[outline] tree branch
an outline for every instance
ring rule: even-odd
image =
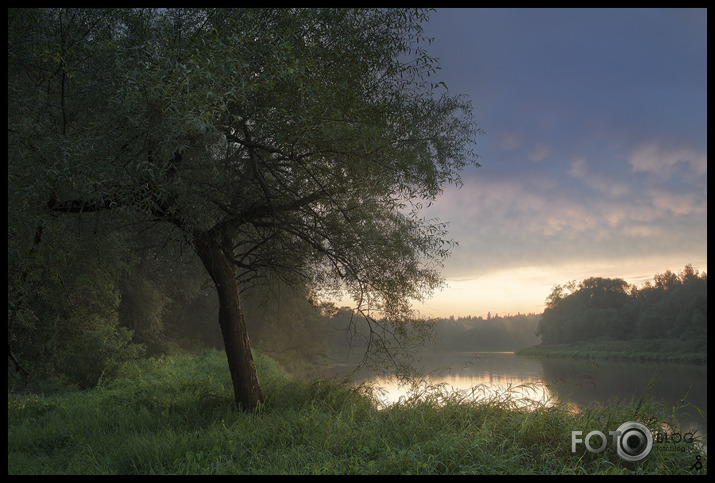
[[[329,194],[320,190],[303,197],[281,205],[275,205],[271,206],[263,205],[254,207],[226,218],[218,223],[208,231],[209,236],[215,237],[244,223],[250,223],[255,222],[259,219],[264,217],[281,213],[285,213],[297,210],[322,199]]]
[[[25,387],[29,386],[29,380],[30,372],[24,368],[16,357],[13,352],[10,344],[8,342],[8,355],[12,360],[15,365],[16,371],[24,373],[24,379]]]
[[[116,203],[110,200],[104,201],[100,203],[94,201],[90,201],[78,199],[61,201],[56,197],[54,197],[47,202],[46,206],[49,211],[56,212],[73,213],[96,212],[110,209],[116,206]]]

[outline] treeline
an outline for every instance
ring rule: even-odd
[[[489,314],[486,318],[469,316],[440,318],[432,319],[425,323],[425,332],[415,333],[413,339],[415,345],[411,349],[421,352],[444,352],[513,351],[538,344],[541,340],[535,333],[541,318],[541,314],[523,314],[499,316]],[[362,357],[361,348],[369,337],[370,331],[367,321],[345,308],[341,308],[329,319],[324,320],[326,339],[328,343],[325,354],[333,360]],[[380,330],[382,321],[378,321],[372,329]],[[429,338],[423,337],[429,333]]]
[[[641,286],[630,285],[622,279],[591,277],[577,284],[573,282],[563,285],[556,285],[547,299],[545,309],[537,330],[544,344],[561,344],[598,339],[615,340],[658,339],[703,340],[707,337],[707,273],[700,274],[690,264],[677,274],[670,271],[655,275],[653,281],[649,281]]]
[[[441,351],[513,351],[540,343],[540,338],[535,334],[541,315],[539,314],[522,314],[501,316],[488,314],[487,318],[470,316],[457,318],[451,317],[436,320],[438,338],[435,342],[435,349]]]

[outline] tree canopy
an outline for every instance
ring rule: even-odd
[[[546,301],[546,306],[536,334],[541,335],[543,344],[555,344],[594,339],[610,339],[621,340],[666,338],[686,340],[695,340],[707,335],[707,273],[699,274],[691,265],[687,265],[678,275],[670,271],[655,275],[652,283],[648,282],[641,287],[630,285],[622,279],[591,277],[577,284],[573,282],[555,286]]]
[[[429,43],[420,25],[428,20],[428,11],[399,9],[50,9],[10,10],[8,18],[9,213],[23,228],[10,236],[10,257],[27,259],[28,233],[66,213],[104,213],[117,224],[165,224],[173,228],[170,236],[192,247],[215,282],[220,302],[219,318],[224,335],[244,333],[232,343],[250,354],[241,364],[232,365],[232,349],[226,348],[232,373],[252,363],[237,290],[239,284],[254,284],[270,275],[292,284],[305,283],[317,294],[348,293],[362,314],[401,321],[411,316],[409,300],[426,298],[442,281],[438,269],[451,247],[444,223],[420,217],[419,208],[437,197],[446,183],[460,184],[459,172],[466,164],[477,164],[473,138],[479,132],[468,99],[449,94],[442,83],[433,80],[439,63],[425,51]],[[14,280],[22,280],[22,268],[15,269]]]

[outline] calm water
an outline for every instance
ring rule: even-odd
[[[444,384],[446,388],[471,391],[475,388],[477,393],[488,397],[491,393],[503,391],[510,386],[530,385],[529,389],[523,389],[518,392],[522,397],[547,400],[555,396],[566,400],[572,409],[579,410],[590,403],[628,399],[643,395],[652,379],[650,393],[657,399],[671,406],[684,398],[703,411],[705,417],[689,407],[680,422],[689,430],[699,426],[703,435],[707,435],[707,366],[651,363],[619,362],[592,362],[517,356],[512,352],[482,353],[457,353],[423,356],[421,364],[428,374],[430,384]],[[406,395],[410,388],[400,386],[394,378],[375,377],[365,374],[361,378],[380,387],[383,391],[382,400],[385,406]],[[338,374],[349,370],[347,366],[335,366],[331,374]]]

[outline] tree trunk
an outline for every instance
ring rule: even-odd
[[[242,307],[240,302],[235,267],[218,242],[204,232],[195,237],[197,252],[204,266],[213,280],[217,289],[219,301],[219,322],[222,333],[237,405],[246,410],[255,410],[263,403],[263,397],[257,377],[255,365],[252,356]]]

